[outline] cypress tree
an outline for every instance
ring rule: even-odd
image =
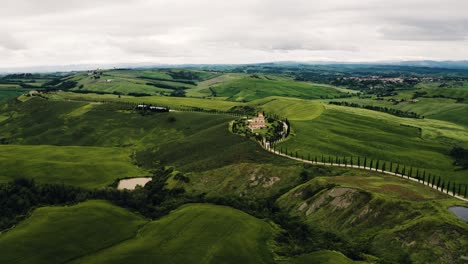
[[[458,195],[461,195],[461,184],[458,184]]]
[[[446,192],[448,194],[449,193],[450,185],[450,181],[448,181]]]
[[[456,194],[456,185],[457,184],[453,183],[452,190],[452,195],[455,196]]]
[[[357,165],[359,169],[360,167],[360,156],[358,156]]]
[[[370,163],[370,170],[372,170],[373,166],[373,160],[371,160]]]
[[[396,171],[395,172],[397,176],[399,173],[399,164],[397,164]]]
[[[441,185],[441,179],[439,175],[438,178],[437,185],[436,186],[438,190]]]
[[[336,155],[335,159],[335,163],[338,164],[339,164],[338,157]]]
[[[412,178],[412,167],[410,167],[409,176],[410,177]]]
[[[393,163],[391,161],[390,166],[390,167],[389,171],[392,172],[394,171],[392,171],[393,167]]]
[[[367,164],[367,157],[365,157],[364,160],[363,167],[365,168]]]
[[[403,178],[406,173],[406,166],[404,165],[402,172],[402,176]]]
[[[315,163],[317,164],[318,163],[317,158],[317,156],[315,156]]]
[[[425,175],[422,179],[423,185],[426,181]],[[429,183],[429,178],[428,181]],[[419,176],[418,175],[418,177],[419,177]],[[418,180],[419,182],[419,179]]]
[[[416,176],[419,180],[419,169],[418,168],[416,172]]]
[[[468,185],[466,184],[465,183],[465,188],[464,197],[466,198],[467,197],[467,193]]]
[[[434,187],[435,183],[435,176],[433,176],[432,179],[432,187]]]
[[[386,162],[384,162],[382,166],[382,172],[386,171]]]
[[[445,183],[446,182],[442,181],[440,189],[442,192],[444,191]],[[439,175],[439,177],[440,177],[440,176]]]
[[[378,171],[379,165],[379,160],[377,160],[376,163],[376,169],[374,170]]]
[[[298,152],[296,150],[295,155],[295,157],[298,158]]]
[[[351,155],[350,162],[351,168],[353,165],[353,157]]]
[[[329,163],[332,165],[332,160],[330,155],[328,158]]]

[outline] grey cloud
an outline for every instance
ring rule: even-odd
[[[0,33],[0,48],[4,65],[61,64],[149,61],[186,63],[211,62],[235,63],[282,60],[380,60],[425,58],[430,59],[468,59],[468,50],[466,50],[467,20],[465,12],[468,8],[468,1],[454,0],[347,0],[293,0],[289,1],[259,0],[218,1],[206,0],[48,0],[4,0],[0,9],[0,24],[5,25]],[[440,46],[440,40],[445,40],[444,44]]]
[[[0,32],[1,37],[0,38],[0,47],[2,47],[5,49],[13,51],[22,50],[26,48],[26,45],[22,42],[7,33],[6,33],[1,34]]]
[[[468,36],[468,19],[466,20],[448,21],[418,20],[398,22],[392,25],[388,25],[381,28],[380,32],[384,39],[395,40],[422,41],[452,41],[465,40]]]

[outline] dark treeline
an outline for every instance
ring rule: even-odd
[[[408,111],[404,111],[396,109],[385,107],[380,106],[364,105],[360,105],[356,103],[344,102],[336,102],[332,101],[328,103],[330,104],[344,106],[351,107],[368,109],[370,110],[388,113],[397,116],[401,117],[412,118],[423,119],[424,117],[414,112]]]
[[[455,160],[453,164],[457,166],[461,166],[464,169],[468,169],[468,150],[458,146],[456,146],[451,149],[450,154]]]
[[[184,89],[188,89],[188,87],[182,86],[176,86],[162,83],[158,82],[153,82],[149,83],[146,83],[147,85],[154,86],[154,87],[168,89],[173,90]]]
[[[1,230],[11,227],[26,217],[32,208],[47,205],[62,205],[71,204],[83,201],[92,196],[90,192],[80,188],[56,184],[36,184],[34,180],[21,178],[9,183],[0,184],[0,230]]]
[[[179,79],[163,79],[165,78],[150,77],[140,76],[136,78],[147,80],[163,81],[167,82],[182,83],[192,85],[197,85],[197,83],[195,81]]]

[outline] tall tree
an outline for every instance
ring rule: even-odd
[[[358,156],[357,164],[358,168],[360,168],[360,164],[361,164],[360,160],[360,156]]]
[[[379,165],[379,160],[376,161],[376,166],[375,171],[378,171]]]
[[[367,165],[367,157],[365,157],[364,160],[363,167],[365,168]]]
[[[370,165],[370,170],[372,170],[373,166],[373,161],[371,158]]]
[[[393,172],[393,164],[394,163],[390,162],[390,167],[389,171],[392,172]]]

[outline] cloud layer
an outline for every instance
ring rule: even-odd
[[[330,0],[326,1],[308,0],[293,0],[287,1],[265,0],[214,1],[202,0],[64,0],[5,0],[0,9],[0,48],[1,68],[44,65],[132,63],[243,63],[290,60],[309,61],[323,60],[344,61],[412,60],[423,59],[446,60],[468,60],[468,19],[465,13],[468,8],[468,2],[457,0],[393,0]]]

